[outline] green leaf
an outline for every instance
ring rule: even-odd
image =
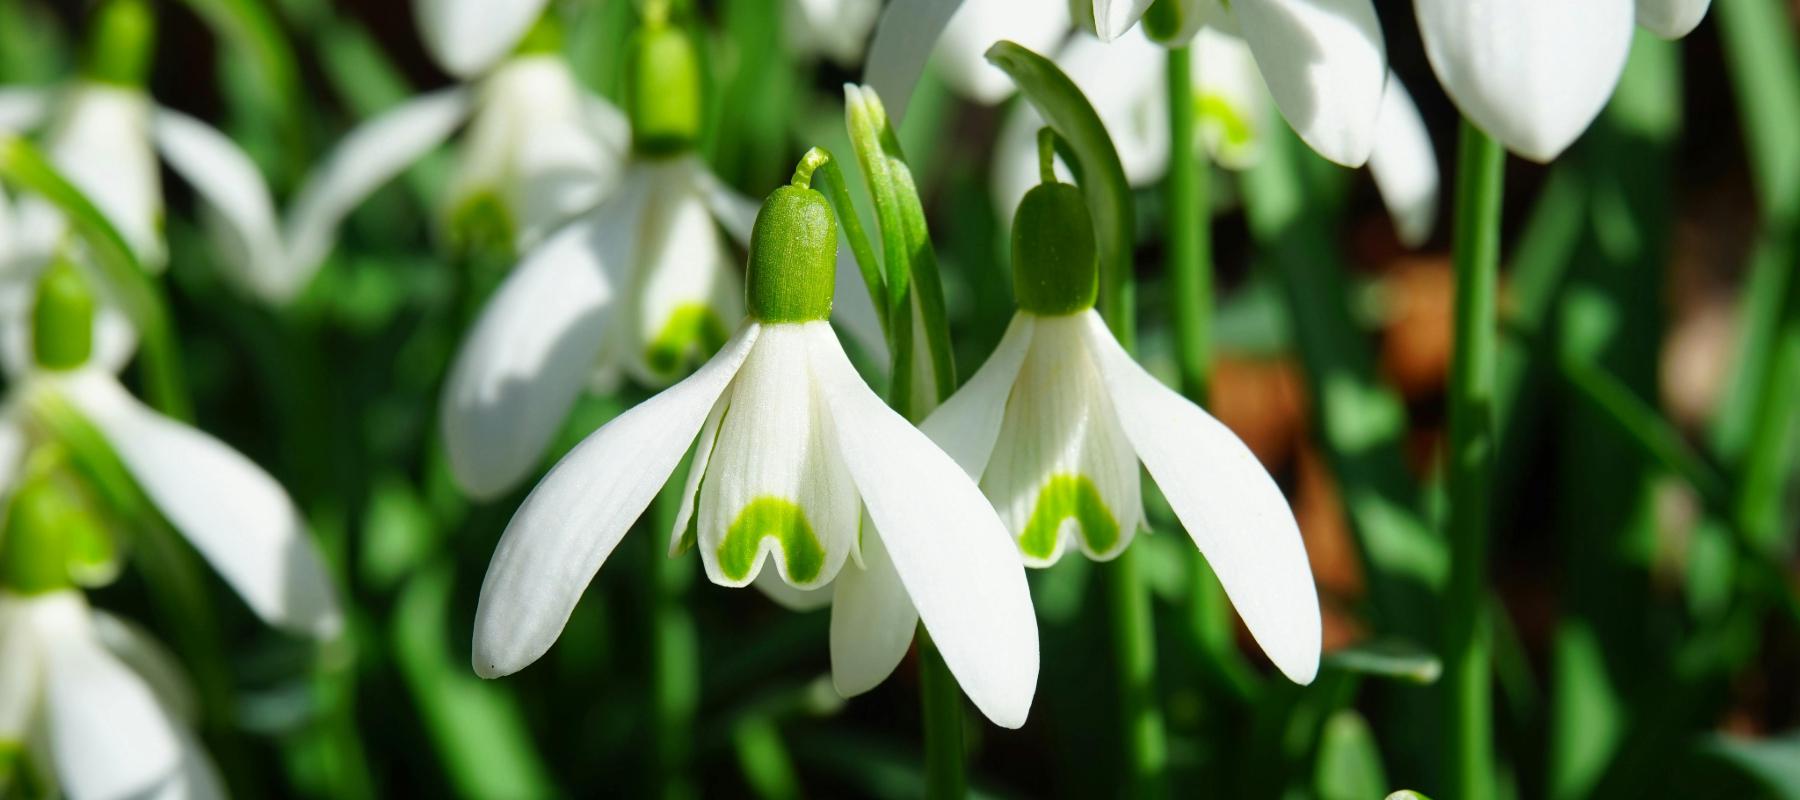
[[[1320,800],[1360,800],[1379,796],[1388,784],[1375,738],[1365,719],[1354,710],[1346,709],[1335,713],[1326,723],[1321,734],[1315,776],[1315,789]]]
[[[1092,215],[1100,251],[1102,296],[1108,310],[1123,314],[1123,318],[1109,319],[1116,332],[1131,330],[1128,298],[1105,299],[1107,291],[1116,292],[1132,269],[1134,211],[1132,194],[1120,159],[1100,117],[1080,89],[1052,61],[1011,41],[1000,41],[987,50],[986,59],[1007,73],[1028,100],[1075,155],[1080,182]]]
[[[1425,685],[1435,683],[1442,674],[1442,663],[1435,654],[1414,643],[1398,639],[1385,639],[1361,644],[1328,653],[1323,660],[1325,665],[1352,672],[1385,677]]]

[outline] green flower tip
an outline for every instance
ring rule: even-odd
[[[1082,192],[1072,184],[1045,182],[1031,189],[1020,203],[1012,228],[1012,253],[1015,296],[1021,309],[1041,315],[1058,316],[1077,313],[1094,307],[1098,288],[1097,248],[1092,221]]]
[[[128,87],[143,87],[148,71],[156,32],[155,19],[147,0],[108,0],[96,12],[90,28],[93,32],[84,57],[83,71],[88,80]]]
[[[751,317],[765,323],[795,323],[829,319],[833,298],[837,244],[836,218],[824,195],[807,186],[791,185],[777,188],[765,202],[754,223],[750,244],[745,304]]]
[[[36,363],[43,367],[58,370],[72,369],[86,362],[91,352],[95,299],[85,280],[73,263],[64,258],[58,258],[47,268],[39,279],[32,321],[33,344]]]
[[[628,47],[624,98],[626,110],[632,126],[634,150],[640,154],[662,156],[685,152],[693,147],[699,136],[702,108],[699,54],[692,38],[680,27],[651,19],[633,35]]]

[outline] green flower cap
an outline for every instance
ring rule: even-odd
[[[74,587],[70,571],[71,550],[66,528],[87,523],[84,511],[65,486],[58,483],[53,469],[34,469],[11,499],[5,519],[5,530],[0,532],[0,587],[24,595],[42,594]]]
[[[833,300],[837,246],[836,217],[823,194],[809,187],[812,170],[818,166],[812,152],[797,170],[793,184],[776,189],[764,203],[755,221],[750,242],[745,304],[751,317],[765,323],[795,323],[829,319]]]
[[[39,279],[32,320],[34,357],[38,365],[57,371],[79,367],[87,361],[92,349],[92,336],[95,307],[94,297],[79,269],[66,258],[59,257],[47,268]]]
[[[156,33],[155,19],[147,0],[108,0],[95,14],[91,24],[92,35],[83,58],[82,72],[88,80],[125,87],[141,87],[145,84]]]
[[[628,45],[623,102],[632,127],[634,151],[643,155],[663,156],[681,153],[692,149],[699,137],[703,104],[701,96],[701,71],[698,51],[693,39],[679,27],[653,17],[633,35]]]
[[[1068,315],[1091,309],[1096,302],[1098,286],[1097,248],[1093,224],[1083,193],[1076,187],[1047,177],[1047,181],[1031,189],[1020,203],[1012,227],[1012,253],[1015,296],[1020,307],[1029,312],[1050,316]]]

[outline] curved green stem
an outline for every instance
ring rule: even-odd
[[[1454,340],[1448,390],[1449,433],[1447,459],[1451,568],[1444,613],[1445,685],[1450,694],[1448,741],[1452,796],[1475,800],[1493,797],[1493,779],[1488,626],[1484,609],[1490,479],[1493,455],[1493,409],[1496,338],[1496,289],[1499,253],[1504,151],[1497,142],[1465,120],[1461,131],[1453,251],[1454,273]]]

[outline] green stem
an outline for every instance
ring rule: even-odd
[[[1489,645],[1483,603],[1488,541],[1489,485],[1493,455],[1492,429],[1496,341],[1496,289],[1500,243],[1500,213],[1505,152],[1497,142],[1465,121],[1461,132],[1453,252],[1454,272],[1454,340],[1448,390],[1449,432],[1447,466],[1451,568],[1444,613],[1445,686],[1450,694],[1448,740],[1452,781],[1448,794],[1471,800],[1491,799],[1493,787]]]
[[[926,797],[931,800],[964,798],[967,794],[964,760],[963,725],[960,690],[922,623],[918,629],[920,684],[926,757]]]
[[[1195,107],[1192,98],[1191,49],[1183,47],[1168,50],[1167,73],[1171,154],[1166,182],[1168,225],[1168,260],[1172,283],[1177,352],[1183,393],[1197,403],[1206,403],[1210,381],[1213,286],[1208,200],[1210,173],[1196,146]]]
[[[699,681],[694,665],[698,663],[697,644],[692,620],[679,598],[685,587],[684,575],[679,572],[684,563],[669,559],[659,537],[672,526],[678,507],[687,469],[679,469],[655,501],[651,530],[658,536],[649,538],[646,580],[647,609],[650,625],[650,699],[652,707],[655,796],[667,800],[697,796],[689,765]]]

